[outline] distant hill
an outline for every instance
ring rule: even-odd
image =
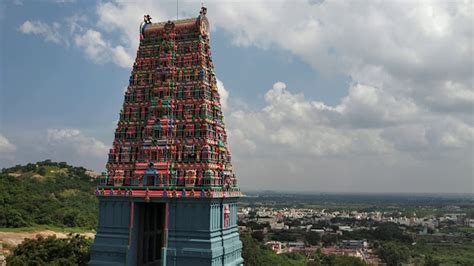
[[[50,225],[62,227],[73,227],[96,228],[97,222],[98,202],[94,194],[94,190],[97,184],[96,174],[82,167],[75,167],[63,162],[54,162],[48,160],[32,164],[20,165],[9,168],[3,168],[0,173],[0,227],[27,227],[39,225]]]

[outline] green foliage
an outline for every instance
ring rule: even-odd
[[[431,256],[427,256],[427,259],[426,257],[424,265],[427,266],[439,266],[441,264],[440,260],[436,259]]]
[[[43,166],[42,166],[38,169],[37,173],[40,175],[45,176],[47,172],[45,167]]]
[[[262,230],[266,227],[270,227],[268,223],[266,224],[261,224],[254,221],[250,221],[245,225],[248,227],[253,230]]]
[[[259,230],[260,231],[253,231],[251,235],[253,239],[257,240],[257,241],[261,242],[265,239],[265,235],[264,235],[263,231]]]
[[[347,265],[358,266],[362,266],[367,265],[367,264],[363,262],[360,258],[349,256],[336,256],[333,266],[343,266]]]
[[[415,245],[410,246],[414,257],[424,262],[424,265],[474,265],[474,242],[460,243],[425,243],[424,241],[420,241]]]
[[[367,264],[359,258],[350,256],[342,255],[327,255],[323,254],[318,250],[317,252],[312,255],[312,260],[308,262],[308,264],[306,265],[323,266],[321,265],[328,266],[345,266],[349,265],[354,266],[366,266]]]
[[[2,170],[0,174],[0,227],[16,228],[43,225],[95,228],[97,221],[98,202],[93,192],[97,183],[88,176],[85,168],[69,166],[65,163],[56,163],[49,160],[23,166],[18,165],[14,167]]]
[[[14,266],[21,265],[86,265],[90,257],[90,250],[91,240],[79,235],[70,235],[70,238],[63,239],[59,239],[54,236],[52,236],[45,238],[39,236],[35,239],[26,239],[21,244],[16,247],[11,255],[7,257],[8,265]]]
[[[241,240],[243,244],[242,256],[244,259],[245,265],[255,266],[266,265],[272,266],[295,265],[312,265],[345,266],[349,265],[362,266],[366,266],[366,264],[359,258],[347,256],[325,255],[320,252],[315,253],[310,260],[300,253],[287,253],[277,254],[260,244],[248,234],[241,234]]]
[[[373,234],[374,238],[379,240],[390,241],[396,241],[411,242],[411,240],[407,235],[406,236],[396,223],[383,223],[378,226],[375,230]]]
[[[324,246],[330,246],[335,245],[338,241],[338,236],[333,234],[326,234],[322,236],[323,247]]]
[[[393,242],[387,242],[385,243],[384,243],[378,248],[377,252],[380,258],[386,262],[388,266],[397,266],[401,264],[402,263],[407,262],[410,257],[410,251],[406,246]]]
[[[313,245],[318,245],[320,240],[321,240],[321,236],[316,232],[310,232],[312,231],[305,233],[305,239],[308,244]]]
[[[343,232],[341,239],[361,239],[385,241],[397,241],[407,243],[411,243],[412,239],[401,229],[400,229],[398,225],[393,223],[381,223],[377,225],[377,229],[365,229],[349,232],[347,231]]]
[[[25,220],[26,217],[23,217],[22,213],[8,206],[4,206],[6,207],[0,207],[0,225],[2,225],[6,227],[25,227],[31,225],[31,223],[29,220]]]
[[[243,244],[242,256],[244,259],[246,265],[250,266],[271,265],[296,265],[306,265],[305,256],[298,254],[276,254],[272,251],[262,246],[248,234],[241,234],[241,240]]]
[[[286,230],[278,230],[274,231],[271,231],[270,238],[272,240],[286,242],[291,242],[296,241],[299,236],[300,238],[300,233],[298,232]]]

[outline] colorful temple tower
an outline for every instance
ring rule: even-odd
[[[140,28],[140,43],[128,86],[107,165],[107,172],[96,191],[99,201],[99,222],[95,242],[92,247],[90,265],[239,265],[243,263],[241,256],[241,244],[237,228],[237,199],[241,196],[232,167],[209,42],[209,25],[204,6],[198,17],[167,22],[153,23],[147,14]]]

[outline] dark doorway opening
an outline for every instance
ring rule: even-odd
[[[148,186],[153,186],[157,185],[155,183],[155,176],[153,175],[146,175],[145,178],[145,183],[146,181],[145,185]]]
[[[142,203],[139,208],[140,210],[138,228],[139,232],[138,239],[138,250],[137,265],[150,266],[161,265],[161,250],[163,246],[163,237],[165,213],[165,205],[162,203]]]

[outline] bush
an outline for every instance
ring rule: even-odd
[[[252,238],[260,242],[264,242],[263,241],[265,238],[265,236],[262,230],[258,230],[260,231],[255,231],[251,233]]]
[[[35,239],[26,239],[14,249],[12,255],[7,257],[8,265],[14,266],[19,265],[86,265],[90,258],[90,250],[91,240],[79,235],[70,235],[70,238],[63,239],[59,239],[54,236],[50,236],[46,238],[39,236]]]
[[[321,236],[316,232],[311,232],[311,231],[305,234],[305,239],[307,243],[311,245],[315,245],[319,244],[320,239],[321,241]]]
[[[308,265],[320,266],[318,265],[333,266],[345,266],[349,265],[354,266],[365,266],[369,264],[367,264],[359,258],[350,256],[342,255],[328,255],[322,254],[319,249],[314,255],[313,253],[313,261],[309,261]]]
[[[47,172],[45,167],[41,166],[38,170],[37,173],[40,175],[45,176]]]
[[[0,207],[0,225],[2,225],[6,227],[14,227],[12,228],[25,227],[30,225],[32,224],[28,221],[27,217],[17,210],[14,209],[9,207]]]
[[[377,252],[380,258],[386,262],[388,266],[396,266],[401,264],[402,263],[407,261],[410,257],[410,250],[406,247],[402,245],[392,242],[387,242],[389,243],[384,243],[378,248]]]
[[[404,235],[402,230],[401,230],[397,224],[391,223],[386,223],[379,225],[375,230],[373,234],[375,238],[375,239],[389,241],[397,241],[410,242],[411,240],[408,236]]]

